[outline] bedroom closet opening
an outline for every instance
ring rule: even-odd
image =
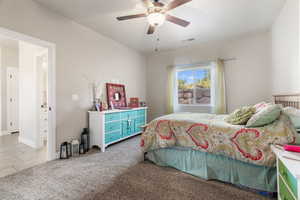
[[[1,117],[0,124],[1,128],[0,137],[0,177],[8,175],[47,161],[48,157],[48,134],[49,130],[48,119],[49,112],[48,107],[48,70],[49,66],[48,57],[48,49],[44,47],[23,41],[10,38],[0,34],[0,65],[1,83],[0,91],[1,95],[0,102]]]

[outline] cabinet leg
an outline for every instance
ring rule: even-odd
[[[105,147],[103,145],[101,148],[101,152],[105,153],[103,152],[105,152]]]

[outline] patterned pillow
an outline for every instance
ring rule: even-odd
[[[281,107],[278,105],[269,105],[267,106],[256,113],[250,118],[246,125],[246,127],[259,127],[264,126],[270,124],[279,118],[281,111]]]
[[[256,113],[257,113],[263,109],[264,108],[268,106],[269,105],[271,105],[271,103],[268,103],[263,101],[263,102],[258,103],[254,105],[255,110],[256,108]]]
[[[234,125],[245,125],[247,122],[255,112],[255,108],[251,106],[246,106],[236,110],[228,116],[225,120],[227,122]]]

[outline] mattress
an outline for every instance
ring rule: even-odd
[[[278,120],[267,126],[256,128],[246,128],[245,126],[233,125],[226,123],[225,120],[226,115],[220,115],[193,113],[178,113],[176,114],[167,115],[156,119],[151,122],[144,133],[142,134],[141,145],[145,153],[146,152],[171,147],[184,147],[191,148],[198,151],[215,154],[216,155],[222,155],[237,160],[261,166],[267,166],[271,167],[275,165],[276,158],[270,147],[271,144],[282,144],[295,143],[297,133],[290,120],[286,115],[282,114]]]

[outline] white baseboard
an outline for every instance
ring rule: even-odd
[[[29,140],[25,138],[19,137],[19,142],[29,146],[33,148],[38,148],[35,142],[31,140]]]
[[[10,132],[6,131],[0,131],[0,136],[8,135],[12,134]]]

